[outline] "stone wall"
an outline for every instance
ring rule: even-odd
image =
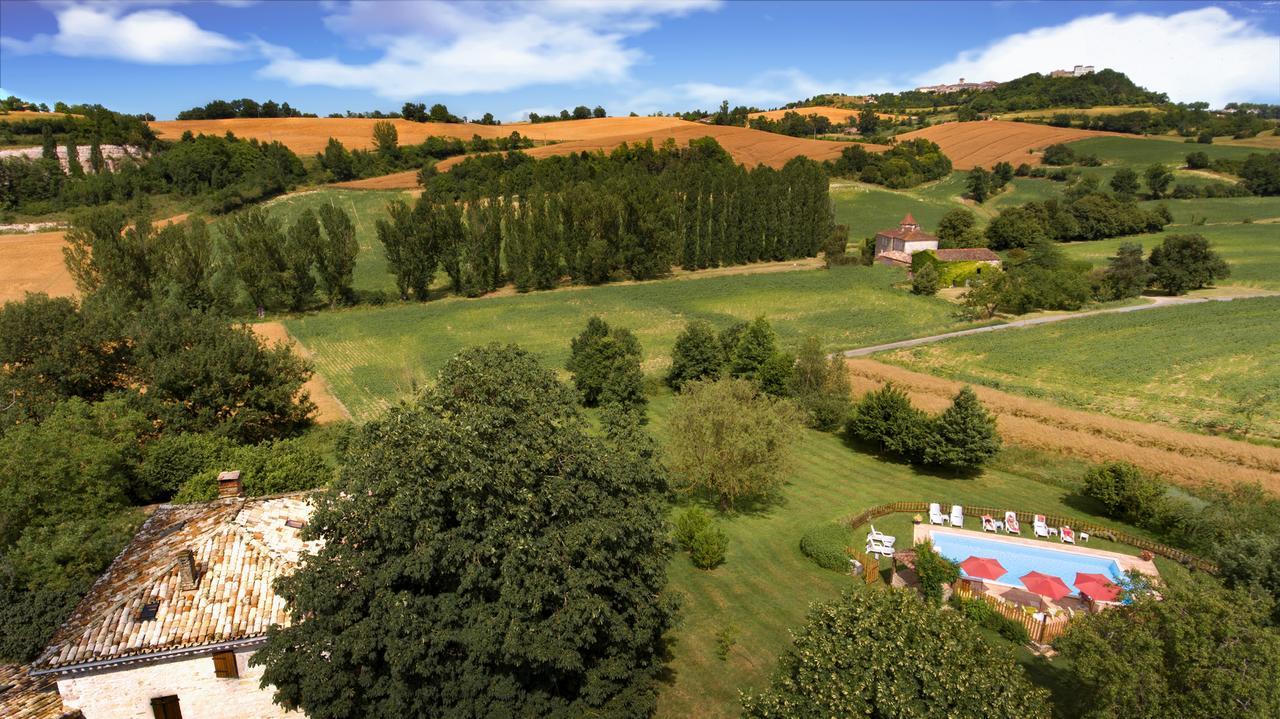
[[[183,719],[267,719],[277,717],[303,718],[301,712],[287,712],[272,703],[272,691],[258,688],[263,667],[250,667],[246,664],[254,649],[236,651],[239,679],[216,678],[212,656],[208,654],[163,661],[147,662],[82,674],[70,674],[58,678],[58,689],[67,710],[80,709],[86,719],[152,719],[151,698],[171,695],[178,695]]]

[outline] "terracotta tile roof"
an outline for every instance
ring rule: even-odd
[[[908,212],[900,223],[900,225],[914,225],[918,226],[918,224],[915,220],[912,214]]]
[[[912,228],[906,229],[899,228],[895,229],[878,231],[876,237],[882,236],[894,239],[899,239],[907,242],[922,241],[938,241],[937,237],[916,228]]]
[[[319,542],[302,542],[298,525],[308,519],[312,508],[305,493],[271,497],[221,499],[206,503],[160,506],[93,586],[32,667],[42,670],[259,637],[272,625],[289,623],[284,600],[272,590],[273,580],[295,568],[301,552],[315,552]],[[193,552],[196,587],[185,591],[177,554],[184,549]],[[143,619],[143,609],[154,610],[154,619]]]
[[[888,250],[876,255],[875,259],[885,264],[901,264],[909,267],[912,263],[911,255],[905,252],[894,250]]]
[[[7,719],[68,719],[81,716],[78,711],[70,712],[65,710],[54,679],[50,676],[31,677],[27,666],[8,664],[0,664],[0,717]]]
[[[955,249],[943,249],[935,250],[934,253],[938,260],[946,262],[959,261],[994,261],[999,262],[1000,258],[998,254],[987,248],[959,248]]]

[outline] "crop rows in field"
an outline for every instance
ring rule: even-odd
[[[1255,482],[1272,492],[1280,493],[1280,449],[1181,431],[1173,428],[1060,407],[1052,403],[1011,394],[979,385],[973,388],[986,408],[995,415],[1000,433],[1007,442],[1046,451],[1063,453],[1095,462],[1126,461],[1174,482],[1192,487]],[[856,393],[875,389],[890,381],[907,391],[915,405],[934,414],[943,410],[963,383],[920,373],[868,359],[849,359],[848,364]]]

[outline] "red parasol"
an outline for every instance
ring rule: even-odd
[[[1104,575],[1095,573],[1077,573],[1074,583],[1075,587],[1095,600],[1106,601],[1115,601],[1120,595],[1122,590],[1109,578]]]
[[[997,580],[1008,572],[997,559],[983,557],[971,556],[959,564],[961,568],[968,576],[992,580]]]
[[[1036,571],[1033,571],[1019,578],[1023,585],[1029,591],[1055,601],[1072,593],[1072,591],[1061,578]]]

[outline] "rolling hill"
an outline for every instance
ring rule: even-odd
[[[1040,164],[1039,155],[1032,153],[1049,145],[1096,137],[1117,136],[1111,133],[996,120],[978,122],[957,122],[934,125],[897,136],[899,141],[921,138],[936,142],[951,160],[956,170],[969,170],[976,166],[989,167],[997,162],[1006,161],[1016,165],[1021,163]]]

